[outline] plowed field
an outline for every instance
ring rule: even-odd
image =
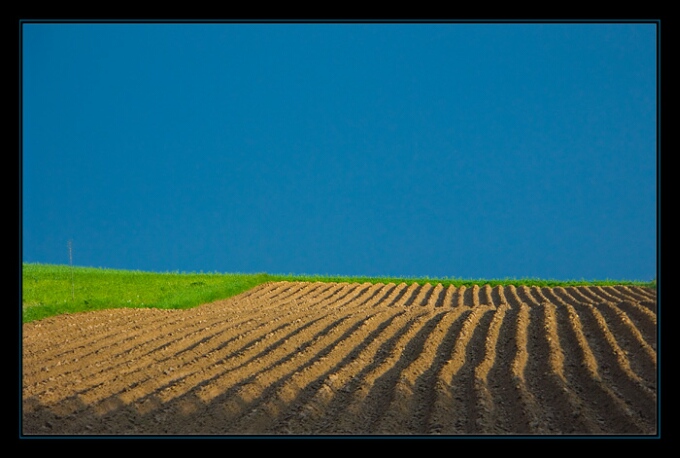
[[[187,310],[119,309],[55,317],[23,325],[23,433],[29,435],[547,435],[654,435],[657,429],[657,299],[655,290],[638,287],[454,287],[383,284],[307,283],[281,282],[262,285],[239,296]]]

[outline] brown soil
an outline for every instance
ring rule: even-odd
[[[263,285],[241,295],[188,310],[120,309],[55,317],[23,325],[23,433],[27,435],[638,435],[657,434],[657,331],[655,290],[633,287],[460,287],[280,282]]]

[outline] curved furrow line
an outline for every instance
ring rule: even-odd
[[[397,307],[399,303],[403,305],[406,300],[405,296],[411,291],[412,293],[413,285],[409,286],[403,282],[398,284],[391,295],[390,301],[384,305],[390,307]],[[376,304],[377,307],[383,304]]]
[[[31,360],[28,354],[24,361],[28,367],[38,367],[45,372],[43,379],[48,378],[53,379],[57,376],[70,373],[71,369],[70,363],[78,362],[78,366],[82,365],[89,356],[93,370],[97,370],[99,359],[98,353],[102,350],[110,351],[114,347],[119,348],[119,353],[113,357],[123,358],[124,363],[144,355],[146,348],[151,347],[151,352],[176,342],[178,338],[173,336],[178,331],[182,332],[180,339],[186,336],[187,329],[199,328],[197,332],[203,332],[203,328],[208,328],[219,322],[223,322],[224,318],[218,316],[208,320],[213,311],[208,308],[200,308],[189,314],[179,310],[159,310],[145,309],[132,313],[125,313],[124,316],[127,320],[126,332],[120,332],[124,329],[117,328],[103,335],[95,335],[87,340],[81,342],[74,336],[74,342],[78,347],[74,351],[81,350],[71,361],[60,359],[52,364],[62,367],[57,371],[47,372],[52,368],[46,354],[41,355],[41,364],[31,364]],[[130,323],[130,315],[138,316],[143,315],[159,315],[159,318],[145,321],[138,320]],[[161,332],[156,334],[157,338],[149,340],[147,336],[150,330],[155,331],[154,324],[161,324]],[[105,312],[96,312],[102,321],[110,314]],[[230,298],[225,301],[232,305],[236,304],[236,298]],[[128,333],[130,328],[139,330],[133,334]],[[32,376],[29,368],[25,376]],[[82,348],[88,348],[87,352],[83,353]],[[187,316],[191,316],[191,320],[186,320]],[[97,346],[91,343],[97,341]],[[172,316],[172,320],[167,319]]]
[[[335,420],[337,431],[357,431],[363,434],[369,434],[373,432],[371,428],[379,419],[380,414],[389,403],[391,394],[389,383],[391,379],[387,376],[399,362],[402,357],[402,351],[414,337],[432,315],[424,311],[413,311],[404,315],[405,320],[400,321],[398,330],[380,345],[375,354],[372,364],[360,372],[353,396],[345,409]]]
[[[217,404],[222,412],[229,417],[235,431],[240,431],[249,434],[255,434],[264,430],[280,417],[305,387],[307,375],[317,367],[323,372],[333,365],[332,352],[361,328],[365,320],[360,316],[346,314],[339,317],[336,324],[319,333],[310,341],[300,345],[295,355],[280,360],[251,374],[240,372],[243,376],[236,385],[229,381],[230,386],[223,386],[219,396],[211,400],[213,404]],[[369,317],[387,313],[397,313],[397,311],[379,310],[369,310]],[[199,397],[204,398],[204,393],[199,393]],[[316,385],[310,389],[321,387]]]
[[[480,301],[480,287],[476,284],[472,286],[471,296],[472,302],[472,306],[475,307],[480,307],[481,302]]]
[[[444,426],[443,434],[485,434],[486,426],[483,422],[486,414],[480,410],[484,407],[478,404],[478,397],[479,393],[475,391],[474,369],[483,361],[485,343],[489,327],[494,315],[494,309],[488,306],[481,305],[473,308],[472,312],[466,319],[461,330],[459,341],[465,342],[464,346],[456,344],[451,364],[446,366],[446,373],[453,372],[453,376],[450,380],[450,387],[452,407],[451,416]],[[465,325],[475,323],[469,328]]]
[[[152,327],[136,327],[137,331],[133,333],[117,332],[113,338],[109,333],[102,337],[96,345],[83,343],[80,348],[73,350],[66,360],[62,354],[60,358],[50,357],[42,354],[35,357],[27,356],[24,360],[25,371],[23,379],[38,383],[49,379],[51,381],[77,372],[81,373],[84,364],[89,365],[89,370],[98,372],[101,358],[99,352],[111,353],[109,357],[115,359],[122,359],[126,362],[130,361],[132,356],[145,351],[147,347],[156,348],[161,348],[180,338],[173,336],[173,329],[183,329],[183,314],[179,311],[174,311],[172,320],[167,319],[154,324],[160,325],[160,328]],[[156,331],[160,329],[164,333],[154,332],[155,338],[151,339],[147,338],[149,331]],[[40,374],[34,371],[39,368]],[[111,337],[108,340],[105,336]],[[71,384],[67,379],[66,383]]]
[[[619,309],[632,321],[633,325],[640,333],[644,340],[652,349],[656,350],[657,334],[657,326],[656,315],[647,308],[633,302],[624,301],[617,304]],[[576,290],[561,288],[553,288],[555,294],[576,305],[594,305],[590,302],[587,302]],[[582,298],[580,301],[578,297]]]
[[[508,433],[499,429],[501,413],[491,389],[489,382],[489,374],[494,365],[498,364],[497,357],[497,347],[500,335],[500,329],[506,314],[509,307],[506,302],[496,308],[491,319],[485,341],[483,360],[473,369],[474,383],[474,391],[476,396],[479,416],[475,421],[476,427],[479,432],[485,434]],[[497,297],[498,301],[500,305],[500,298]]]
[[[623,301],[637,302],[642,301],[647,301],[651,300],[656,301],[656,293],[652,290],[645,288],[630,286],[618,285],[613,287],[621,296]]]
[[[288,407],[264,433],[294,434],[345,434],[358,433],[354,430],[342,431],[337,429],[334,419],[348,404],[350,399],[359,386],[363,372],[369,371],[382,342],[395,334],[406,320],[406,311],[391,308],[379,310],[380,317],[373,315],[364,321],[366,325],[373,320],[379,320],[379,324],[362,327],[334,350],[339,353],[332,359],[338,362],[307,384],[303,391],[291,400]]]
[[[376,413],[373,426],[374,432],[386,434],[423,434],[427,433],[434,400],[434,388],[438,371],[441,369],[453,346],[452,337],[449,331],[452,325],[461,314],[460,310],[438,312],[424,325],[404,349],[405,358],[384,375],[382,379],[394,388],[390,391],[391,401],[382,414]],[[442,353],[442,349],[449,351],[445,354]]]
[[[561,433],[572,434],[589,434],[603,432],[599,424],[598,424],[588,406],[583,403],[579,394],[574,391],[565,374],[565,355],[562,349],[563,347],[558,329],[557,306],[551,302],[546,302],[544,306],[545,328],[549,351],[550,376],[556,390],[564,393],[564,404],[561,410],[565,413],[564,426],[560,429]]]
[[[644,287],[631,286],[626,288],[626,290],[639,295],[643,296],[644,300],[655,302],[657,301],[657,290],[655,289]]]
[[[283,294],[275,298],[271,298],[263,305],[268,309],[277,309],[291,305],[296,306],[300,302],[307,301],[313,303],[317,302],[335,291],[336,283],[309,282],[311,283],[301,284],[296,283]]]
[[[109,342],[102,339],[102,343],[85,354],[79,354],[73,362],[80,361],[90,362],[90,369],[83,372],[82,368],[64,364],[61,373],[56,374],[52,370],[52,375],[45,373],[52,381],[59,376],[68,374],[74,370],[78,371],[80,382],[86,385],[85,380],[91,375],[97,376],[88,383],[101,384],[100,380],[107,379],[112,371],[118,375],[129,374],[139,370],[143,370],[150,365],[161,363],[197,346],[204,344],[231,328],[241,328],[248,324],[257,324],[257,316],[265,316],[266,311],[258,309],[253,317],[236,322],[231,322],[231,318],[215,317],[210,320],[205,319],[204,310],[198,310],[188,315],[183,311],[173,311],[178,318],[165,324],[158,332],[153,328],[139,326],[139,332],[132,334],[119,334],[123,336],[120,341]],[[101,348],[109,352],[115,348],[106,367],[100,367],[98,353]],[[206,345],[201,351],[211,351],[210,345]],[[43,362],[40,366],[50,368]],[[150,340],[147,335],[156,335]],[[65,380],[65,383],[72,384],[70,380]],[[241,316],[234,311],[233,316]],[[189,315],[190,320],[184,320]]]
[[[522,287],[516,289],[515,291],[520,302],[528,305],[533,308],[534,307],[540,307],[540,302],[535,299],[534,293],[535,287],[520,286]]]
[[[296,325],[300,323],[303,324],[258,352],[250,351],[265,341],[256,341],[249,343],[247,347],[231,353],[230,367],[225,371],[220,371],[207,377],[202,373],[198,373],[190,380],[182,380],[181,388],[176,382],[171,393],[164,397],[164,401],[168,401],[197,386],[203,394],[201,398],[205,402],[209,401],[211,396],[216,396],[220,394],[220,387],[225,378],[234,378],[230,374],[236,371],[240,371],[257,361],[264,360],[275,360],[274,365],[292,358],[291,349],[292,341],[299,338],[303,331],[312,332],[316,329],[325,325],[342,311],[342,307],[336,308],[329,313],[319,314],[313,312],[313,307],[306,307],[297,311],[295,316],[286,318],[284,322]],[[334,293],[326,296],[320,304],[326,304],[333,300]],[[357,288],[347,285],[336,288],[340,290],[353,290]],[[276,336],[270,333],[265,337],[269,338]],[[220,354],[220,358],[227,358]],[[310,324],[314,322],[314,328]],[[213,386],[217,388],[211,391]]]
[[[529,356],[526,367],[526,379],[527,385],[537,403],[539,419],[549,434],[573,433],[571,413],[572,409],[568,397],[564,391],[562,381],[556,371],[561,362],[559,356],[554,353],[555,345],[550,344],[554,337],[550,335],[550,326],[546,325],[550,318],[546,314],[546,302],[531,308],[530,320],[528,332],[527,349]],[[580,424],[579,428],[582,432],[586,425]],[[532,293],[537,293],[532,287]],[[575,417],[574,422],[580,420]]]
[[[445,311],[443,316],[423,347],[424,351],[404,372],[403,376],[408,386],[413,387],[413,397],[404,400],[410,404],[406,412],[412,412],[404,421],[410,433],[415,434],[440,434],[444,426],[441,422],[441,410],[437,412],[436,405],[439,396],[440,402],[450,394],[450,387],[445,387],[439,378],[444,367],[448,362],[465,319],[470,310],[463,307]]]
[[[576,303],[573,305],[593,305],[601,302],[601,299],[595,296],[591,295],[586,295],[580,290],[575,287],[569,287],[565,288],[561,288],[560,291],[564,290],[565,294],[567,294]]]
[[[331,287],[325,290],[312,301],[309,305],[316,306],[320,304],[326,304],[335,302],[342,299],[349,294],[356,288],[358,287],[358,284],[354,284],[341,282],[342,283],[333,283]]]
[[[645,340],[639,331],[624,312],[619,309],[616,305],[609,303],[605,303],[595,307],[600,311],[605,320],[608,324],[620,347],[626,356],[634,373],[647,382],[647,387],[654,391],[656,390],[657,358],[656,352]]]
[[[334,389],[322,382],[326,374],[354,349],[354,345],[361,340],[361,335],[366,333],[366,323],[382,315],[398,313],[394,310],[373,310],[346,314],[346,322],[319,338],[293,360],[274,366],[266,372],[257,375],[254,381],[241,387],[225,400],[227,405],[231,403],[229,410],[233,417],[233,429],[248,434],[257,434],[275,427],[277,421],[288,414],[300,397],[309,397],[309,393],[321,390],[332,396]],[[247,399],[247,408],[239,411],[233,407],[243,404],[241,402],[233,403],[234,396],[240,400]],[[270,383],[257,383],[257,378],[266,378]]]
[[[368,434],[407,434],[411,432],[404,429],[405,425],[400,424],[400,420],[411,414],[405,410],[409,408],[409,400],[413,394],[412,388],[406,379],[404,372],[418,357],[421,353],[425,343],[433,330],[443,317],[444,313],[434,314],[427,314],[425,320],[418,325],[408,340],[400,350],[399,355],[388,370],[376,378],[366,400],[367,410],[363,413],[369,417],[361,430]]]
[[[616,286],[604,286],[600,287],[602,291],[612,298],[612,302],[616,303],[624,301],[637,301],[641,299],[636,295],[628,293],[624,290]]]
[[[426,283],[420,287],[417,295],[411,303],[407,304],[407,306],[422,307],[426,306],[429,300],[433,293],[434,289],[429,283]]]
[[[23,324],[22,343],[24,349],[30,350],[34,348],[38,349],[46,354],[53,354],[58,355],[74,348],[73,340],[78,341],[80,336],[90,334],[92,329],[101,327],[109,329],[114,328],[125,329],[136,315],[145,315],[147,319],[154,318],[159,322],[167,319],[168,310],[118,308],[108,310],[85,312],[74,314],[65,314],[29,323]],[[44,341],[53,340],[60,342],[58,346],[46,346]],[[65,340],[64,336],[69,336]]]
[[[564,346],[565,361],[564,365],[566,378],[574,391],[581,399],[581,406],[577,412],[592,418],[597,427],[587,433],[598,434],[604,434],[614,431],[624,434],[639,434],[645,432],[644,425],[638,424],[637,420],[623,400],[611,390],[607,384],[603,382],[598,371],[597,361],[586,339],[578,313],[570,303],[564,301],[555,294],[554,296],[557,304],[558,324],[558,333]]]
[[[454,297],[456,290],[455,286],[449,285],[445,290],[441,306],[445,308],[449,308],[454,307],[457,303],[458,302],[454,303]]]
[[[372,307],[377,307],[382,306],[386,307],[390,305],[394,299],[394,298],[398,296],[400,291],[399,287],[393,283],[388,283],[380,290],[380,294],[378,294],[374,300],[369,301],[369,305]]]
[[[504,294],[502,286],[496,286],[491,290],[490,297],[490,304],[497,308],[501,307],[503,305],[507,305],[507,301]]]
[[[506,287],[502,287],[501,291],[502,291],[508,303],[512,309],[519,308],[523,302],[520,298],[517,291],[516,287],[514,285],[510,285]]]
[[[418,294],[423,288],[416,283],[412,283],[407,289],[405,293],[405,299],[402,303],[402,307],[409,307],[415,300]]]
[[[223,360],[234,354],[242,354],[247,350],[267,341],[275,338],[289,327],[306,320],[308,316],[307,308],[291,306],[287,309],[282,310],[280,315],[272,320],[255,320],[251,319],[220,330],[214,334],[214,343],[209,342],[205,344],[199,341],[198,345],[192,345],[192,350],[188,352],[186,346],[179,348],[170,346],[150,355],[151,359],[141,360],[128,369],[125,374],[118,374],[113,381],[124,376],[139,387],[136,392],[148,389],[142,382],[146,381],[160,385],[170,384],[175,385],[186,382],[187,378],[198,373],[203,373],[208,369],[219,372],[224,371]],[[97,402],[102,395],[98,395],[95,391],[81,393],[92,402]],[[156,366],[161,362],[170,368],[159,374]],[[221,335],[228,332],[233,336],[225,341]],[[253,324],[254,327],[242,329],[243,324]],[[251,338],[244,345],[240,340],[245,338]],[[112,390],[110,386],[101,388],[105,391]],[[234,349],[231,347],[241,345],[241,348]],[[155,378],[149,376],[149,372],[154,374]],[[104,374],[103,379],[108,380]],[[277,325],[282,320],[283,324]]]
[[[169,348],[162,356],[153,356],[162,359],[162,364],[157,364],[156,360],[146,360],[130,368],[129,372],[118,371],[114,376],[104,374],[100,377],[89,381],[88,385],[76,384],[74,388],[83,404],[90,406],[101,412],[105,412],[111,404],[111,398],[119,396],[115,403],[125,399],[132,400],[145,397],[148,393],[160,390],[172,391],[176,387],[181,387],[193,378],[202,378],[208,373],[225,372],[224,363],[229,356],[241,354],[263,342],[276,338],[295,322],[288,321],[276,326],[277,320],[271,320],[256,328],[258,332],[247,342],[241,342],[242,338],[247,337],[249,333],[240,333],[225,342],[221,342],[221,348],[211,352],[206,352],[199,346],[195,351],[176,357]],[[46,399],[42,402],[49,404],[62,400]],[[309,322],[309,326],[319,319]],[[301,331],[294,330],[290,334]]]
[[[522,309],[525,316],[521,321],[519,315],[521,306],[518,302],[516,306],[510,305],[499,307],[496,312],[496,316],[502,315],[495,351],[496,355],[494,364],[490,367],[486,377],[487,384],[494,400],[494,412],[495,422],[491,429],[499,434],[528,434],[532,432],[529,424],[536,419],[528,415],[525,401],[530,395],[523,382],[524,367],[526,363],[526,329],[522,330],[519,325],[526,326],[528,322],[528,306],[524,305]]]
[[[319,310],[314,310],[317,314],[328,309],[336,309],[341,310],[346,307],[360,309],[362,305],[369,297],[369,292],[372,286],[369,282],[362,284],[346,284],[347,292],[336,297],[332,300],[319,307]]]
[[[484,286],[479,289],[479,303],[484,306],[491,306],[495,304],[492,298],[492,289],[489,284],[485,284]]]
[[[131,330],[136,330],[138,334],[143,333],[143,317],[149,318],[150,324],[165,323],[170,315],[175,321],[179,318],[169,313],[151,309],[115,309],[122,311],[117,313],[113,311],[87,312],[97,318],[104,328],[100,334],[92,334],[91,328],[81,326],[65,329],[57,324],[58,320],[53,322],[59,329],[50,335],[42,333],[40,345],[43,349],[39,354],[40,358],[44,360],[64,358],[103,343],[104,347],[124,339]],[[111,315],[122,315],[119,320],[115,320],[110,328],[104,325]],[[27,357],[31,356],[33,345],[23,342],[24,350]],[[24,326],[24,335],[30,335],[34,329],[29,327],[32,323]],[[44,345],[49,341],[53,341],[54,345]],[[64,336],[68,336],[65,340]]]
[[[267,370],[295,359],[297,354],[304,351],[317,340],[345,322],[348,318],[329,315],[306,320],[301,326],[292,330],[283,336],[275,335],[267,335],[265,340],[251,342],[247,347],[233,351],[226,355],[219,354],[205,367],[193,368],[190,372],[185,368],[182,374],[154,380],[150,379],[145,380],[147,386],[135,391],[129,390],[117,395],[125,403],[141,401],[152,393],[161,403],[180,402],[175,400],[190,392],[204,403],[208,403],[240,381],[236,381]],[[306,337],[309,333],[313,334],[313,338]],[[194,365],[200,364],[197,360]],[[296,323],[303,321],[299,319]]]
[[[460,373],[465,364],[470,350],[468,347],[473,337],[475,329],[484,313],[490,309],[479,307],[461,307],[456,310],[463,318],[452,346],[448,346],[449,353],[442,356],[442,363],[435,382],[436,392],[435,398],[432,402],[429,414],[431,429],[439,434],[456,434],[465,433],[464,411],[469,407],[465,400],[471,393],[460,392],[466,388],[456,385],[462,382]]]
[[[273,300],[279,300],[287,295],[291,294],[299,286],[298,282],[281,281],[279,282],[274,282],[275,289],[270,290],[267,295],[261,298],[258,302],[265,304]],[[311,284],[318,286],[315,282]]]
[[[398,356],[399,350],[408,340],[408,335],[412,334],[417,327],[417,322],[424,319],[428,314],[415,315],[404,308],[389,308],[390,314],[385,322],[380,326],[383,331],[378,334],[371,333],[365,340],[365,348],[358,358],[354,359],[339,372],[335,372],[328,377],[336,377],[333,386],[344,386],[340,394],[333,398],[324,414],[324,424],[332,425],[333,433],[342,434],[364,434],[359,418],[366,418],[367,410],[362,412],[365,407],[366,400],[374,381],[391,367]],[[302,411],[297,417],[308,417],[308,413]],[[301,427],[306,423],[302,420]]]
[[[453,302],[453,307],[466,307],[466,299],[465,295],[467,288],[463,285],[456,289],[454,287]],[[469,305],[470,307],[472,303],[470,296]]]
[[[584,298],[584,303],[589,304],[595,304],[607,301],[606,298],[596,293],[593,288],[582,286],[572,287],[570,288],[574,289],[569,291],[572,292],[577,291],[580,296]]]
[[[361,294],[365,296],[357,305],[357,307],[371,307],[377,302],[381,300],[381,297],[384,297],[388,294],[384,291],[386,290],[386,285],[379,283],[374,284],[366,283],[363,285],[367,286],[366,292]]]
[[[639,331],[644,342],[652,348],[656,353],[658,335],[657,322],[657,316],[647,308],[633,302],[625,301],[617,304],[619,309],[626,314],[627,318],[632,322],[634,327]]]
[[[459,298],[459,305],[471,308],[475,306],[475,300],[479,300],[477,298],[476,290],[472,287],[461,290],[462,303]],[[474,295],[474,300],[473,298]]]
[[[445,291],[443,285],[439,282],[434,288],[427,304],[426,305],[431,308],[442,309],[445,297]]]
[[[628,404],[634,413],[636,423],[644,425],[644,429],[649,431],[655,429],[656,415],[656,396],[655,392],[646,387],[644,383],[630,368],[629,362],[608,328],[605,320],[595,306],[587,304],[575,303],[574,306],[580,318],[585,335],[598,363],[599,373],[604,383]]]
[[[515,386],[522,404],[522,410],[529,422],[527,426],[531,434],[546,434],[550,432],[543,414],[543,408],[539,404],[539,400],[533,395],[534,391],[530,383],[535,371],[531,371],[529,367],[529,361],[534,359],[535,348],[530,344],[533,340],[530,328],[536,320],[532,320],[531,311],[535,308],[522,301],[519,307],[516,330],[516,352],[511,364],[511,369]],[[524,295],[526,291],[517,290],[517,295]]]

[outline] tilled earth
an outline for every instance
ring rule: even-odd
[[[119,309],[54,317],[23,325],[23,434],[28,435],[655,435],[657,430],[657,299],[655,290],[638,287],[447,287],[427,285],[277,282],[265,284],[238,296],[187,310]]]

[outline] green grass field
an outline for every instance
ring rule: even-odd
[[[440,283],[444,286],[500,285],[555,286],[582,286],[632,285],[656,288],[656,282],[603,280],[590,281],[582,280],[563,281],[534,279],[530,278],[493,280],[476,279],[432,278],[349,277],[312,275],[287,275],[260,273],[253,274],[227,273],[187,273],[173,272],[163,273],[55,265],[24,263],[22,271],[22,318],[25,323],[65,313],[73,313],[123,307],[136,308],[149,307],[171,309],[185,309],[239,294],[263,283],[277,281],[304,281],[378,283],[436,284]]]

